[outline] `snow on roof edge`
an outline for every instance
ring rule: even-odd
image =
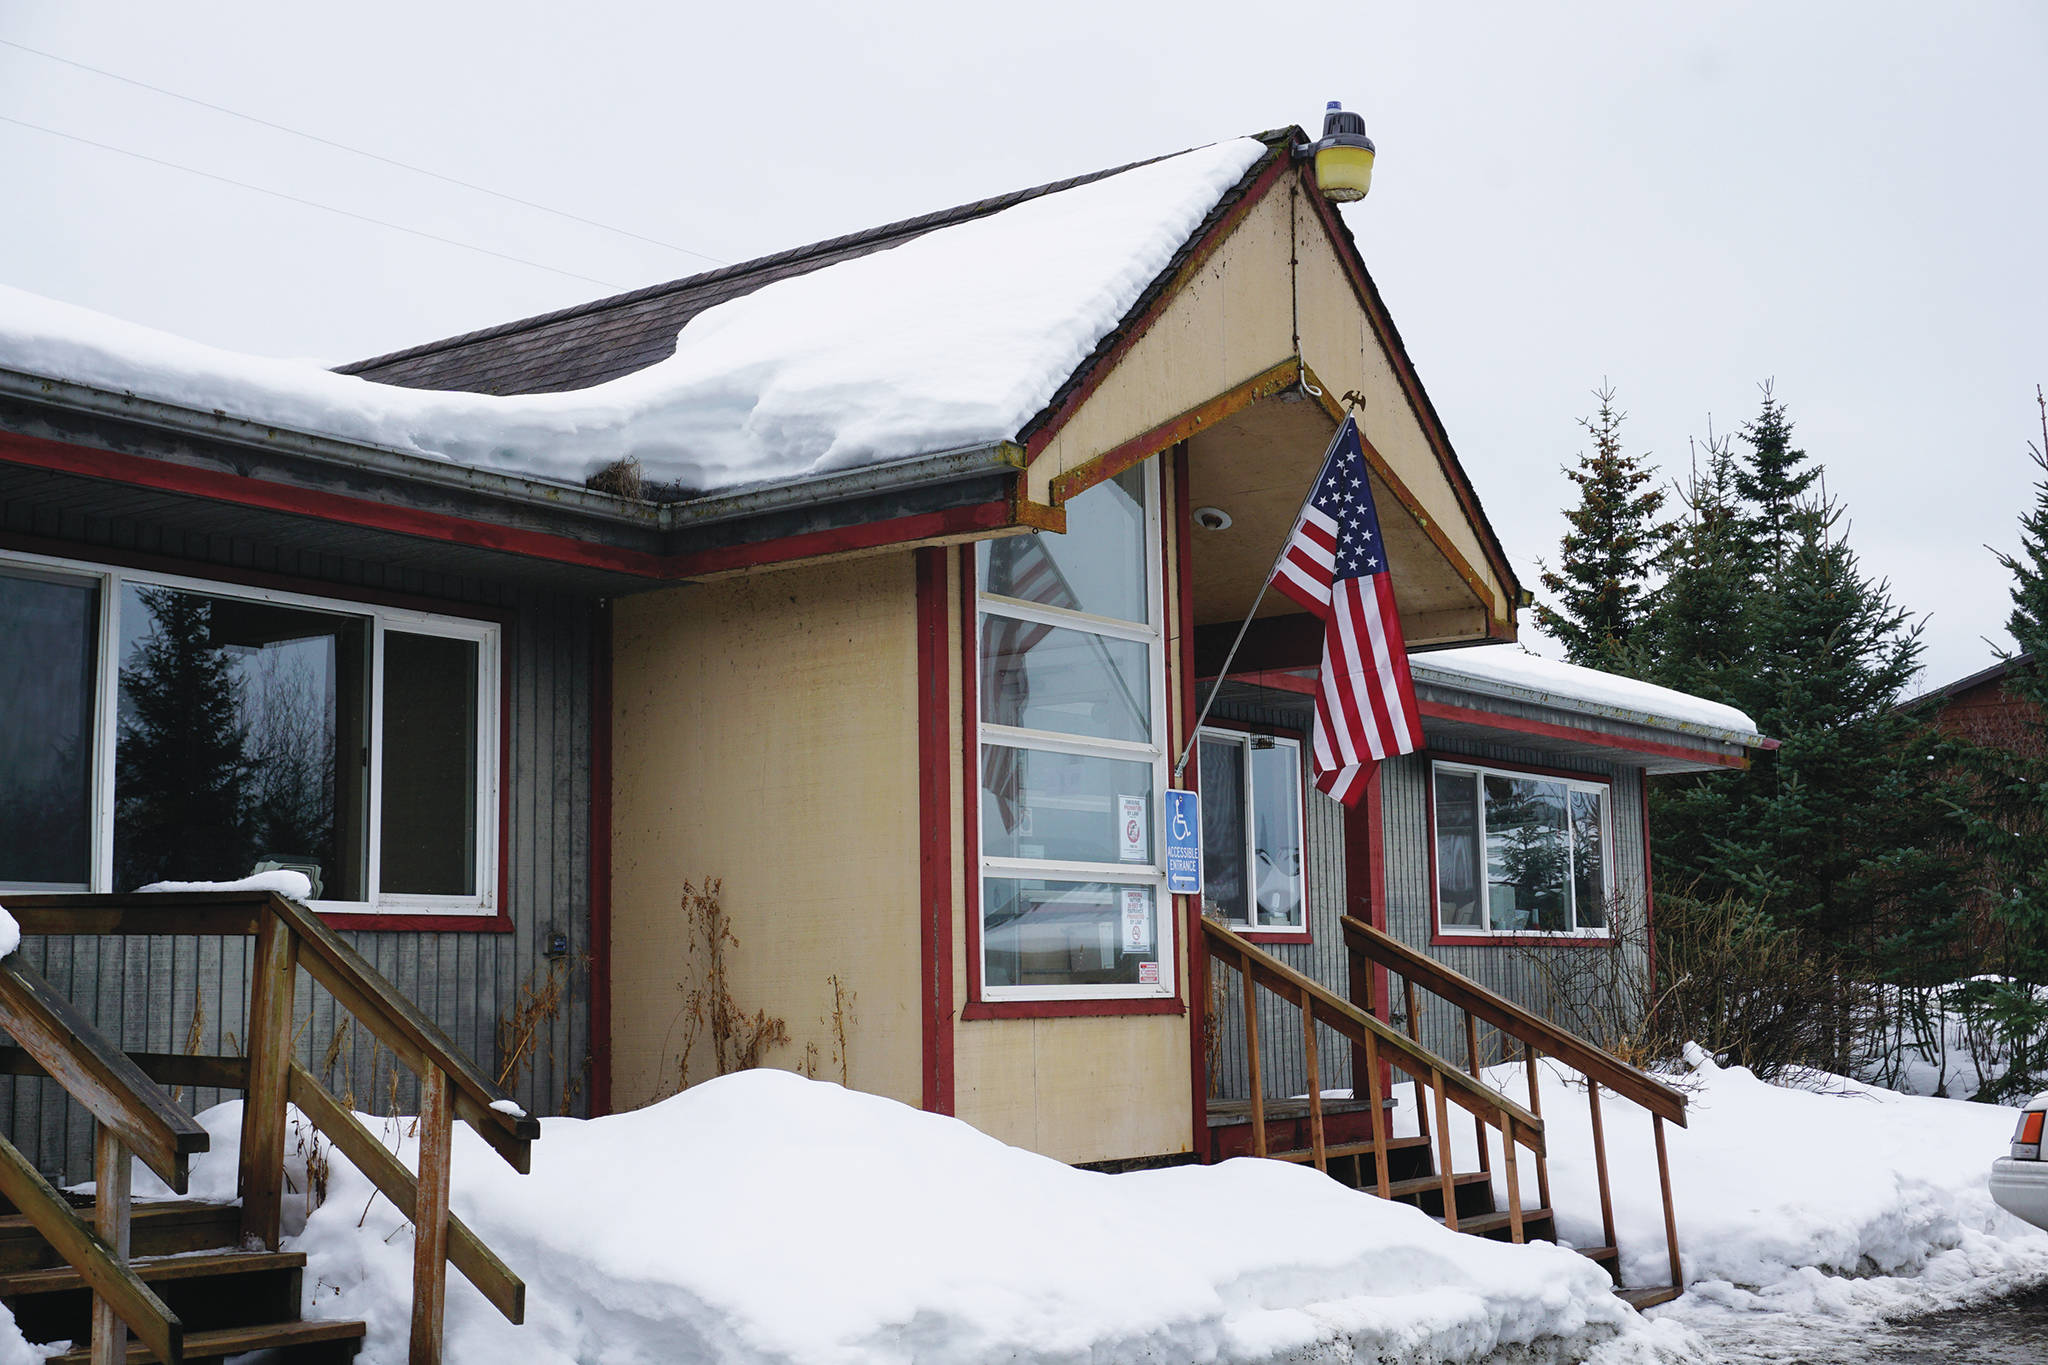
[[[1410,655],[1410,667],[1418,682],[1520,701],[1753,748],[1767,744],[1754,722],[1738,709],[1672,689],[1528,653],[1520,645],[1504,644]]]

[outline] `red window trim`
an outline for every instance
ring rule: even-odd
[[[1576,931],[1554,933],[1523,931],[1467,933],[1443,929],[1440,917],[1441,905],[1438,887],[1438,849],[1434,800],[1434,770],[1437,762],[1555,777],[1605,786],[1611,826],[1614,822],[1613,775],[1567,770],[1430,749],[1417,754],[1428,763],[1425,783],[1426,829],[1429,875],[1430,946],[1563,947],[1617,946],[1619,940],[1612,934],[1589,934]]]
[[[511,669],[508,664],[510,638],[517,621],[517,613],[503,608],[304,577],[51,538],[0,532],[0,550],[242,587],[266,589],[339,602],[394,608],[500,626],[500,693],[498,710],[499,836],[497,843],[497,906],[492,912],[437,914],[315,911],[329,927],[342,932],[408,932],[509,933],[516,929],[511,917],[509,875]]]
[[[1188,971],[1177,969],[1173,996],[1102,999],[984,1000],[981,933],[982,892],[979,844],[980,753],[978,691],[978,596],[975,543],[960,546],[961,671],[963,783],[961,807],[965,872],[965,942],[967,997],[958,1016],[963,1020],[986,1020],[1186,1014]],[[1157,912],[1162,931],[1162,959],[1182,965],[1183,927],[1170,907],[1184,898],[1161,894]],[[1176,520],[1161,506],[1163,554],[1172,554]],[[1172,652],[1171,632],[1162,631],[1162,658]],[[944,830],[949,818],[943,810],[927,826]],[[1171,614],[1175,604],[1167,601],[1162,614]]]

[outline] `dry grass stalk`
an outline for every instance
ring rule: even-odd
[[[834,973],[827,978],[833,990],[834,1006],[829,1021],[821,1019],[820,1023],[829,1023],[833,1040],[832,1060],[838,1068],[842,1085],[850,1086],[848,1051],[848,1024],[857,1021],[853,1013],[853,1006],[857,999],[857,993],[845,988],[838,974]],[[815,1078],[815,1047],[807,1044],[807,1050],[813,1058],[812,1070],[808,1073]]]
[[[680,904],[686,928],[685,961],[696,984],[676,983],[684,1000],[669,1030],[672,1038],[681,1029],[681,1041],[673,1063],[674,1087],[664,1093],[675,1093],[692,1083],[692,1060],[700,1042],[709,1042],[708,1077],[713,1077],[758,1067],[767,1053],[790,1042],[786,1021],[759,1008],[750,1013],[736,1002],[731,991],[727,951],[740,945],[721,903],[722,879],[706,877],[700,885],[685,881]]]

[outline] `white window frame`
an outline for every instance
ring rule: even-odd
[[[981,677],[982,621],[990,615],[1035,622],[1147,645],[1152,735],[1151,743],[1093,738],[982,722],[982,701],[977,698],[976,779],[965,816],[978,830],[981,817],[981,777],[989,745],[1151,764],[1153,775],[1150,801],[1152,861],[1148,864],[1006,858],[981,853],[976,899],[969,912],[978,917],[980,1001],[988,1003],[1173,999],[1177,991],[1173,917],[1165,880],[1163,794],[1168,784],[1161,493],[1156,460],[1143,464],[1146,507],[1143,528],[1147,624],[984,593],[981,589],[978,554],[969,557],[975,601],[971,665],[975,678]],[[987,977],[986,882],[992,877],[1152,887],[1153,930],[1160,970],[1159,984],[991,986]]]
[[[497,914],[500,829],[500,717],[502,629],[497,623],[175,574],[140,571],[88,561],[8,552],[0,554],[0,568],[13,567],[99,584],[100,612],[93,733],[91,880],[87,888],[42,886],[43,890],[113,891],[116,745],[119,712],[120,616],[124,586],[163,587],[356,617],[366,621],[371,647],[367,690],[369,763],[365,882],[370,898],[362,901],[317,900],[313,908],[329,915],[479,916]],[[476,894],[464,896],[380,894],[382,821],[384,636],[387,629],[471,641],[478,646],[476,765]],[[245,871],[222,869],[222,879],[247,875]],[[0,882],[0,891],[25,888]]]
[[[1574,779],[1553,774],[1454,760],[1432,760],[1429,774],[1430,854],[1435,905],[1431,908],[1437,933],[1445,937],[1466,936],[1476,938],[1521,937],[1540,939],[1603,939],[1612,936],[1612,910],[1605,925],[1579,926],[1576,877],[1579,853],[1569,816],[1566,825],[1569,842],[1569,860],[1565,884],[1570,894],[1572,927],[1558,930],[1492,927],[1488,869],[1485,776],[1556,783],[1569,791],[1594,793],[1599,799],[1601,838],[1602,883],[1611,904],[1615,889],[1615,852],[1612,783],[1594,779]],[[1482,923],[1478,925],[1452,925],[1443,919],[1436,777],[1439,772],[1475,775],[1476,822],[1480,878],[1478,896]]]
[[[1207,742],[1228,743],[1239,751],[1246,808],[1243,823],[1245,836],[1244,859],[1247,881],[1247,919],[1226,918],[1228,925],[1263,935],[1286,935],[1306,940],[1313,937],[1308,913],[1306,816],[1307,798],[1300,738],[1204,725],[1198,732],[1198,744]],[[1302,910],[1300,925],[1261,923],[1257,896],[1256,797],[1251,759],[1253,748],[1285,748],[1292,751],[1296,786],[1297,848],[1301,851],[1303,866],[1294,873]]]

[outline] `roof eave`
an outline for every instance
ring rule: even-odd
[[[1518,702],[1569,715],[1588,716],[1670,734],[1689,737],[1746,749],[1768,749],[1777,747],[1776,743],[1753,731],[1739,731],[1570,696],[1543,689],[1434,669],[1420,656],[1410,656],[1410,670],[1416,682],[1441,691]]]

